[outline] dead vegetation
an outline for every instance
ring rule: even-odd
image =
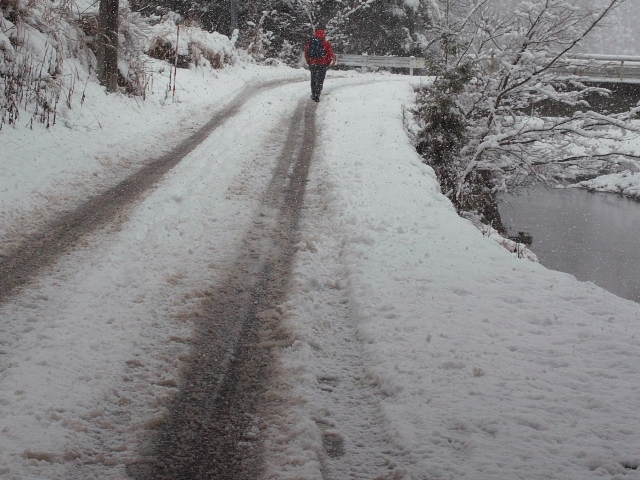
[[[0,130],[4,125],[33,127],[37,122],[48,128],[56,124],[61,105],[70,109],[76,104],[83,104],[86,100],[85,92],[89,82],[97,83],[98,21],[97,7],[82,12],[72,0],[0,0]],[[205,32],[196,24],[183,23],[178,43],[178,25],[182,20],[178,15],[169,13],[163,17],[146,18],[127,7],[121,7],[119,11],[117,84],[119,93],[145,99],[151,83],[152,59],[162,60],[180,68],[221,69],[236,62],[237,54],[232,41],[222,34]]]
[[[220,69],[228,65],[233,65],[236,61],[236,51],[227,38],[217,33],[204,32],[197,23],[189,22],[180,23],[181,18],[168,14],[162,20],[152,27],[147,53],[150,57],[168,62],[180,68],[203,68]],[[180,33],[178,33],[178,22],[180,26]]]
[[[56,123],[60,104],[72,108],[74,95],[77,83],[97,82],[95,75],[97,65],[96,56],[97,13],[81,12],[71,0],[52,2],[45,0],[0,0],[0,129],[5,125],[18,126],[23,120],[25,125],[33,129],[34,123],[40,123],[49,128]],[[124,94],[144,97],[149,81],[148,66],[143,54],[147,40],[146,21],[139,14],[123,7],[120,14],[119,43],[120,43],[118,85]],[[83,93],[79,102],[85,102]]]

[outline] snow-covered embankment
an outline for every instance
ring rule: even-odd
[[[625,172],[603,175],[590,180],[583,181],[570,186],[576,188],[584,188],[590,191],[596,192],[615,193],[640,200],[640,172],[635,172],[625,171]]]

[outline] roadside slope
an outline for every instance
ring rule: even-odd
[[[283,307],[285,324],[295,342],[281,351],[281,373],[273,393],[287,391],[288,403],[271,417],[272,427],[265,443],[268,453],[267,478],[340,478],[346,471],[357,478],[488,479],[598,478],[607,475],[638,477],[640,433],[638,386],[640,382],[640,306],[573,277],[515,257],[456,215],[449,201],[441,195],[431,170],[421,164],[402,127],[402,104],[412,103],[413,95],[409,84],[387,83],[339,91],[327,97],[319,110],[320,137],[308,188],[308,210],[303,219],[301,248],[297,254],[290,298]],[[368,457],[374,461],[354,464],[354,456]]]

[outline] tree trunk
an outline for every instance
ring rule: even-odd
[[[235,30],[238,29],[238,0],[230,0],[230,39]]]
[[[118,22],[119,0],[100,0],[98,27],[98,77],[102,85],[106,86],[108,92],[114,92],[117,88],[117,75],[118,71],[117,67],[118,55]]]

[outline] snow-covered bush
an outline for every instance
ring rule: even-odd
[[[16,124],[22,115],[29,114],[29,120],[25,123],[32,126],[34,121],[43,123],[48,127],[55,124],[58,106],[62,101],[71,109],[73,93],[77,82],[97,81],[95,77],[96,61],[94,40],[97,32],[97,8],[95,4],[82,10],[71,0],[0,0],[0,128],[5,124]],[[146,38],[146,21],[137,13],[133,13],[125,4],[120,7],[119,30],[119,86],[129,94],[144,95],[147,84],[146,67],[143,55]]]
[[[124,5],[119,10],[119,45],[118,56],[119,86],[124,87],[128,93],[135,95],[144,96],[147,88],[148,80],[148,67],[143,55],[148,36],[148,26],[147,21],[138,12],[132,12],[128,6]]]
[[[15,124],[20,118],[21,112],[29,111],[31,116],[27,123],[31,125],[36,120],[49,126],[55,122],[56,107],[62,94],[62,87],[70,82],[62,78],[65,59],[77,53],[77,42],[81,33],[69,23],[70,7],[68,3],[51,3],[44,0],[1,0],[0,5],[0,129],[5,124]]]
[[[251,28],[248,38],[247,52],[257,61],[263,61],[267,58],[278,54],[272,51],[274,35],[273,31],[265,30],[264,25],[265,20],[269,18],[271,12],[265,11],[262,15],[257,23],[249,21],[248,24]]]
[[[216,32],[207,32],[195,24],[185,23],[181,24],[178,39],[178,25],[181,19],[173,12],[169,12],[160,21],[149,27],[150,31],[146,46],[146,50],[150,57],[168,61],[173,64],[176,53],[176,42],[178,42],[177,55],[177,67],[187,68],[191,63],[196,67],[206,67],[216,69],[222,68],[226,65],[232,65],[237,62],[238,56],[235,46],[235,40]]]
[[[544,179],[548,166],[613,159],[625,154],[616,141],[623,139],[626,130],[635,129],[631,121],[640,109],[620,114],[605,115],[592,111],[585,97],[593,92],[607,94],[606,90],[586,85],[556,69],[563,60],[563,56],[581,42],[621,0],[611,0],[598,11],[563,0],[534,0],[523,2],[511,12],[496,11],[489,1],[474,3],[463,0],[443,0],[445,4],[425,45],[431,54],[431,66],[437,77],[427,95],[421,95],[416,117],[421,126],[418,136],[425,161],[439,171],[443,189],[459,210],[470,210],[484,215],[486,224],[493,221],[487,211],[497,214],[493,194],[513,187],[530,178]],[[535,114],[535,106],[544,100],[569,106],[573,112],[569,116],[541,117]]]

